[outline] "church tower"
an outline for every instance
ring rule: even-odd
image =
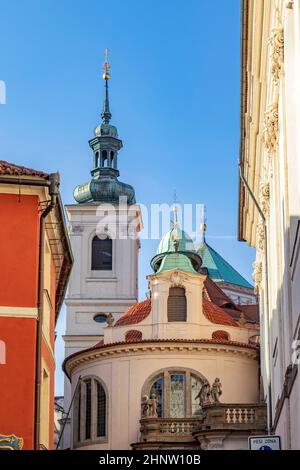
[[[119,181],[118,155],[123,145],[118,136],[117,128],[110,123],[112,116],[110,110],[108,84],[110,77],[110,66],[106,57],[103,77],[105,84],[105,93],[103,110],[101,114],[102,122],[94,129],[94,137],[88,142],[94,154],[90,181],[76,187],[74,191],[75,204],[65,206],[70,224],[69,230],[74,260],[74,264],[70,279],[66,305],[67,325],[65,339],[65,357],[95,345],[103,335],[103,328],[117,320],[120,315],[138,300],[138,261],[139,243],[138,234],[141,229],[141,218],[140,209],[135,200],[135,192],[132,186]],[[71,399],[69,382],[66,378],[65,385],[64,410],[68,410]],[[63,448],[69,447],[70,430],[68,422],[64,431]]]

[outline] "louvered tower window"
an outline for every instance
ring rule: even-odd
[[[100,238],[96,235],[92,241],[92,265],[91,270],[112,270],[112,240],[108,237]]]
[[[187,319],[187,307],[186,300],[185,289],[180,287],[173,287],[169,289],[168,306],[168,322],[185,322]]]

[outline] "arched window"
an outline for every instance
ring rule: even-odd
[[[172,287],[169,289],[168,304],[168,322],[185,322],[187,319],[187,305],[186,300],[185,289],[180,287]]]
[[[105,238],[100,238],[96,235],[92,241],[92,263],[91,270],[112,270],[112,241],[109,237],[105,236]]]
[[[196,416],[201,413],[199,401],[199,393],[203,384],[205,379],[195,372],[188,369],[183,370],[179,369],[166,369],[147,381],[142,390],[142,396],[146,396],[151,399],[154,395],[156,399],[156,405],[157,417],[172,418],[186,418]]]
[[[142,332],[137,330],[130,330],[126,332],[125,337],[125,341],[141,341],[142,339]]]
[[[95,154],[94,167],[97,168],[99,167],[99,152],[96,152]]]
[[[217,330],[212,333],[212,339],[221,340],[229,341],[230,339],[229,333],[223,330]]]
[[[112,150],[110,153],[110,167],[114,167],[114,153]]]
[[[101,156],[101,167],[105,167],[107,163],[107,151],[105,150],[103,150]]]
[[[82,380],[78,386],[73,413],[74,419],[74,441],[75,446],[81,443],[88,441],[102,440],[107,437],[107,396],[104,388],[99,379],[92,377],[87,377]]]

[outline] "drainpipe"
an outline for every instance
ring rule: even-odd
[[[44,255],[45,233],[45,226],[46,218],[51,211],[55,208],[59,191],[59,173],[53,173],[49,175],[50,184],[49,189],[50,201],[48,205],[41,215],[40,220],[39,243],[39,256],[38,289],[38,299],[37,306],[38,310],[36,344],[36,357],[35,380],[35,406],[34,429],[34,449],[39,450],[40,419],[41,371],[41,353],[42,335],[43,313],[43,301],[44,279]]]
[[[79,376],[74,392],[70,403],[68,411],[64,419],[62,430],[61,430],[58,442],[57,441],[56,449],[54,450],[59,450],[59,446],[64,432],[65,427],[69,418],[70,413],[77,390],[81,382],[81,376]]]
[[[268,262],[267,239],[267,230],[266,219],[259,205],[242,172],[241,162],[239,159],[239,175],[241,180],[248,192],[254,204],[257,209],[259,214],[262,219],[264,227],[264,237],[265,259],[265,282],[266,290],[265,288],[266,311],[267,317],[266,340],[266,346],[268,361],[268,366],[267,370],[268,376],[268,388],[267,392],[268,398],[268,434],[271,434],[272,430],[272,399],[271,376],[270,371],[271,359],[270,342],[269,335],[270,337],[269,326],[270,315],[269,312],[269,296],[268,273]]]

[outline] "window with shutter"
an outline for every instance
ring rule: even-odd
[[[173,287],[169,289],[168,306],[168,322],[185,322],[187,319],[187,308],[185,290],[184,288],[177,287]]]
[[[102,239],[95,236],[92,242],[92,265],[91,270],[112,270],[112,241],[108,236]]]

